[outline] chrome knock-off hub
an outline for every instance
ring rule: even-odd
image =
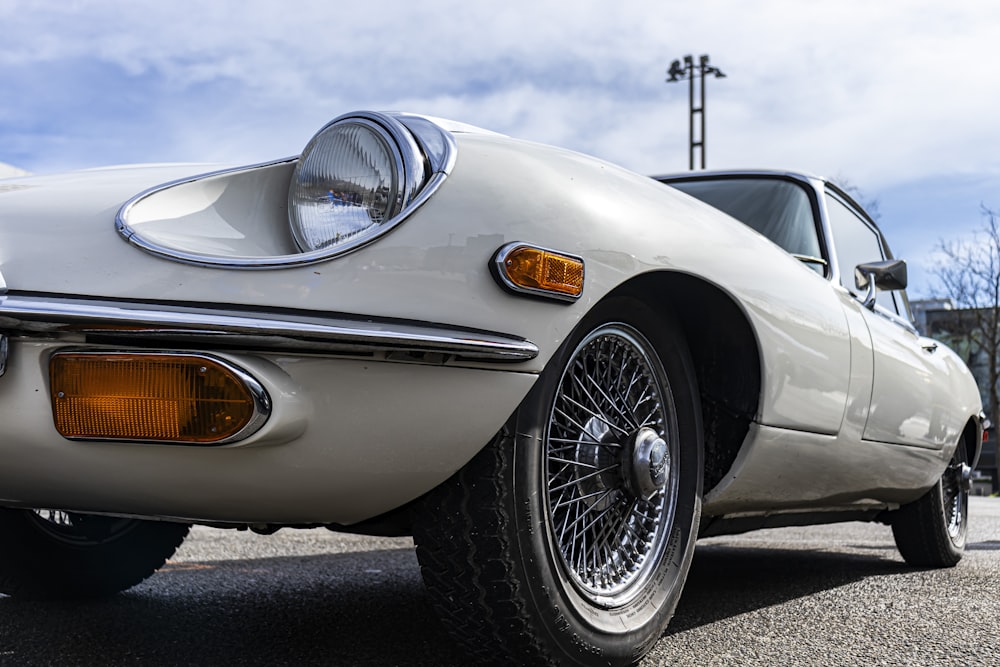
[[[638,497],[648,500],[664,487],[669,475],[671,463],[668,445],[654,429],[646,427],[639,430],[632,439],[631,452],[625,455],[626,482],[631,492]]]

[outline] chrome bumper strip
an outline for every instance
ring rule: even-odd
[[[308,314],[279,314],[92,300],[75,298],[8,294],[0,295],[0,332],[10,334],[83,335],[87,340],[132,341],[144,345],[170,343],[246,349],[271,352],[306,352],[336,354],[361,354],[384,353],[392,360],[442,364],[450,358],[494,362],[520,362],[536,358],[539,349],[531,342],[504,334],[450,328],[428,324],[342,317],[325,317]]]

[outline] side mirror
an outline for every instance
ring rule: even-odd
[[[866,289],[867,291],[863,302],[865,307],[873,310],[875,305],[877,289],[891,291],[905,289],[907,285],[907,270],[905,261],[900,259],[894,259],[866,263],[857,265],[855,269],[855,283],[858,289]]]

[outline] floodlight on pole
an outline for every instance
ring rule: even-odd
[[[708,55],[701,55],[696,65],[693,56],[687,55],[681,60],[674,60],[667,72],[668,77],[665,81],[669,83],[684,80],[689,80],[689,170],[695,170],[695,149],[700,148],[701,169],[705,169],[705,77],[710,76],[717,78],[725,78],[725,74],[718,68],[710,65]],[[696,104],[696,92],[695,79],[701,79],[698,100]],[[700,121],[700,132],[696,141],[696,115]]]

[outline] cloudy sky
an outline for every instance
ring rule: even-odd
[[[588,152],[646,174],[688,169],[687,85],[664,83],[672,59],[705,53],[728,77],[708,80],[707,167],[773,167],[802,169],[848,182],[878,204],[880,220],[897,254],[910,260],[912,296],[928,295],[935,286],[929,271],[936,241],[969,233],[982,223],[981,204],[1000,210],[1000,77],[996,65],[1000,39],[1000,4],[981,0],[843,0],[822,3],[799,0],[598,1],[512,0],[500,4],[456,0],[274,1],[0,0],[0,161],[37,173],[133,162],[200,161],[246,163],[297,154],[315,130],[335,115],[358,109],[398,109],[449,117],[508,134]]]

